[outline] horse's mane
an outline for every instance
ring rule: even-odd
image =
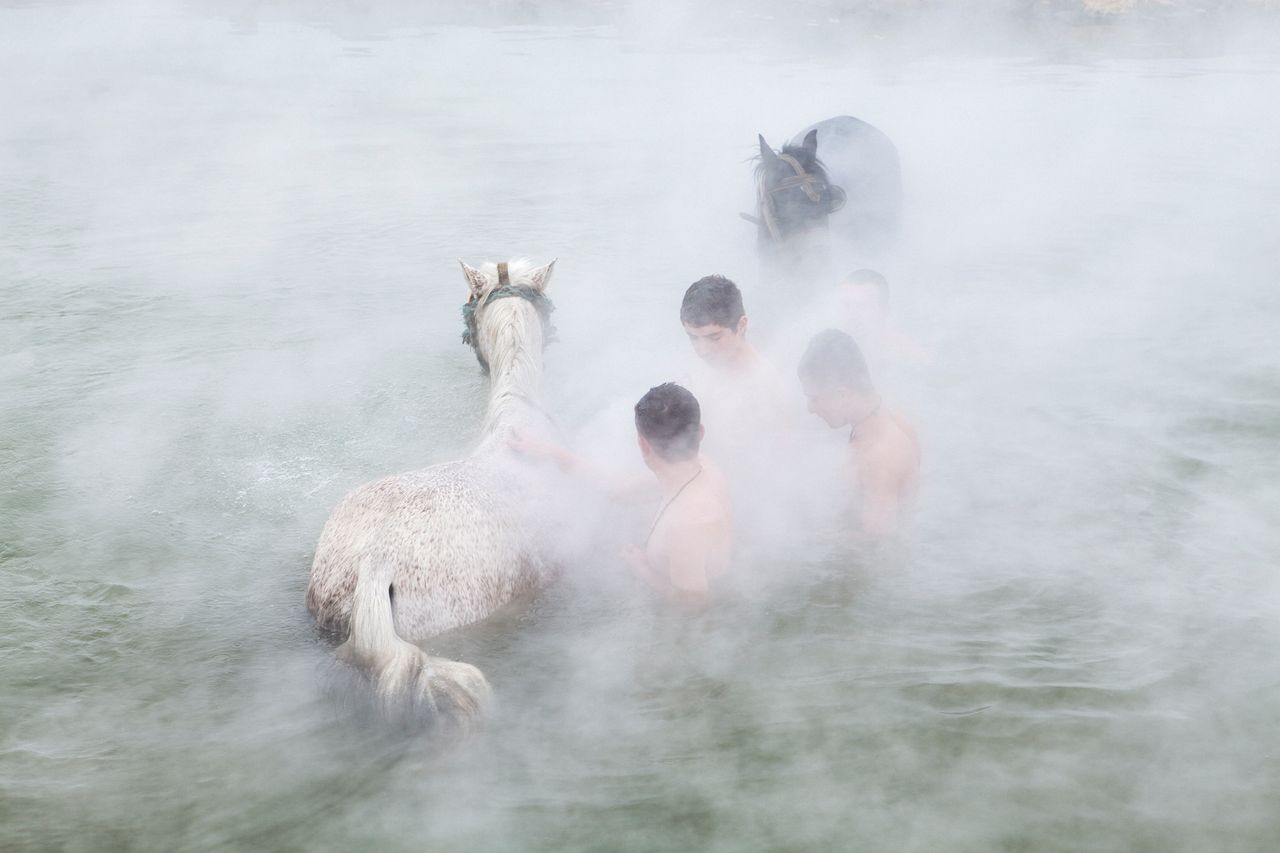
[[[509,286],[499,287],[496,262],[483,263],[479,269],[486,280],[484,294],[478,301],[468,302],[462,311],[469,331],[463,340],[470,343],[484,372],[491,375],[490,402],[483,428],[484,435],[489,436],[518,408],[529,405],[530,399],[538,399],[543,347],[555,339],[555,330],[549,318],[555,306],[544,294],[545,280],[536,275],[545,269],[525,257],[508,262]],[[501,367],[492,373],[490,360]]]
[[[522,344],[537,339],[532,351],[540,356],[542,346],[555,340],[555,330],[549,319],[555,305],[543,294],[551,265],[541,266],[525,257],[507,262],[507,282],[499,283],[498,262],[484,262],[477,268],[467,268],[472,281],[472,297],[461,307],[464,324],[463,342],[471,346],[481,367],[486,374],[490,372],[490,358],[500,353],[524,353],[516,370],[527,372],[531,366],[527,363],[530,351]],[[484,281],[481,289],[477,294],[473,273],[477,273]]]

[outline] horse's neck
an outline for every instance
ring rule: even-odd
[[[542,361],[540,349],[534,349],[523,343],[513,345],[490,362],[490,392],[483,433],[487,438],[527,419],[531,412],[541,412]]]

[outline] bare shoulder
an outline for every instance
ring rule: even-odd
[[[722,496],[727,500],[728,492],[728,483],[722,471],[717,464],[704,456],[701,460],[705,478],[704,489],[707,493]]]
[[[697,526],[721,523],[731,518],[731,506],[727,481],[719,467],[705,457],[702,457],[702,473],[692,492],[687,507],[687,511],[681,514],[681,526]]]
[[[863,447],[854,455],[863,476],[878,474],[892,475],[913,473],[918,467],[921,453],[919,439],[913,426],[897,412],[890,412],[887,428],[878,431],[874,440]]]
[[[700,455],[699,460],[703,474],[702,479],[705,485],[715,488],[722,488],[727,487],[727,482],[722,471],[717,463],[705,455]]]

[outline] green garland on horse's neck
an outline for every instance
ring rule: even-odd
[[[472,299],[463,305],[461,310],[465,326],[461,342],[471,346],[484,372],[489,373],[489,365],[481,354],[477,344],[478,328],[477,309],[495,300],[508,297],[520,297],[531,303],[537,312],[543,326],[544,336],[544,346],[556,340],[556,331],[550,320],[550,315],[555,309],[554,303],[540,291],[525,286],[505,285],[493,289],[481,299]]]

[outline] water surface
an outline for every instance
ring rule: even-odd
[[[1280,437],[1280,253],[1274,238],[1280,65],[1272,54],[1063,36],[1063,45],[867,53],[761,35],[748,8],[717,36],[673,35],[658,12],[602,15],[567,7],[558,18],[504,26],[386,6],[343,14],[290,7],[150,10],[56,5],[0,12],[0,597],[0,847],[19,849],[1262,850],[1280,847],[1280,711],[1277,441]],[[756,132],[780,140],[815,119],[842,112],[869,118],[899,143],[908,195],[907,237],[889,275],[898,320],[939,354],[931,369],[901,372],[889,385],[925,437],[924,487],[910,543],[892,565],[862,566],[807,533],[756,556],[750,569],[778,582],[699,621],[662,614],[605,555],[576,567],[521,618],[466,638],[464,651],[487,672],[501,700],[490,728],[449,752],[369,720],[302,605],[311,550],[331,506],[361,481],[455,457],[473,440],[483,408],[484,382],[459,338],[464,285],[455,258],[560,257],[552,288],[561,340],[548,354],[548,398],[570,429],[658,381],[687,348],[674,316],[686,283],[715,270],[742,282],[757,338],[789,373],[810,294],[769,292],[758,277],[744,209]]]

